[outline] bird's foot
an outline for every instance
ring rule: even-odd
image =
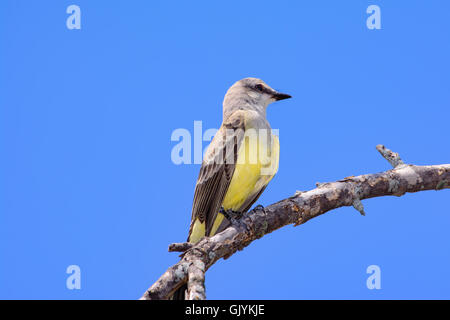
[[[260,210],[264,211],[265,208],[263,208],[265,207],[259,204],[253,209],[255,211]]]
[[[230,209],[228,210],[224,210],[224,209],[222,206],[219,212],[223,214],[225,217],[226,218],[230,221],[236,220],[240,220],[242,217],[243,213],[241,212],[235,211]]]

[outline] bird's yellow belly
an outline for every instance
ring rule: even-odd
[[[231,182],[222,204],[224,210],[240,211],[246,200],[258,193],[267,185],[276,173],[278,169],[279,157],[279,141],[277,136],[272,136],[271,150],[268,153],[267,145],[259,145],[260,150],[258,150],[258,143],[249,139],[245,139],[238,152],[237,163]],[[224,218],[223,214],[219,213],[211,231],[210,235],[214,235]]]

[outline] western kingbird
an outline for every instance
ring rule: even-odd
[[[266,109],[269,104],[276,101],[290,98],[290,95],[278,92],[270,87],[262,80],[254,78],[246,78],[236,82],[227,92],[223,102],[223,122],[215,136],[206,150],[195,188],[188,242],[195,243],[205,236],[211,236],[222,231],[230,225],[229,220],[225,217],[234,212],[247,212],[262,193],[277,171],[279,160],[279,141],[277,136],[272,134],[270,125],[266,117]],[[175,294],[174,298],[183,299],[186,287],[182,286]]]

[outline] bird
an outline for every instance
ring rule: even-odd
[[[194,244],[204,237],[210,237],[226,229],[231,223],[232,218],[248,211],[261,195],[278,170],[280,149],[278,136],[273,134],[266,115],[266,108],[273,102],[291,98],[290,95],[274,90],[261,79],[249,77],[235,82],[226,93],[223,102],[223,119],[220,127],[205,152],[195,188],[191,216],[191,220],[187,242]],[[173,295],[173,299],[185,299],[187,285],[183,284]]]

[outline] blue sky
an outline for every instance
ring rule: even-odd
[[[168,243],[185,241],[189,225],[191,204],[199,165],[175,165],[171,160],[171,133],[180,127],[193,131],[194,121],[202,121],[204,130],[220,126],[222,98],[229,86],[243,77],[260,77],[271,86],[292,95],[293,99],[271,105],[267,114],[273,128],[279,129],[281,149],[279,172],[257,203],[268,205],[301,190],[313,189],[316,182],[332,181],[348,176],[388,170],[390,166],[374,149],[380,143],[400,153],[405,162],[421,165],[449,163],[450,74],[449,1],[208,1],[0,1],[0,299],[137,299],[168,267],[178,261],[177,254],[167,252]],[[213,299],[351,299],[450,298],[450,223],[449,192],[445,190],[365,200],[366,218],[351,208],[337,209],[298,227],[288,226],[260,239],[226,261],[219,261],[207,272],[207,297]],[[77,264],[81,270],[81,290],[66,289],[66,267]],[[366,8],[372,4],[381,6],[381,30],[368,30]],[[73,3],[81,8],[81,30],[68,30],[66,8]],[[381,270],[381,290],[368,290],[366,267],[377,264]]]

